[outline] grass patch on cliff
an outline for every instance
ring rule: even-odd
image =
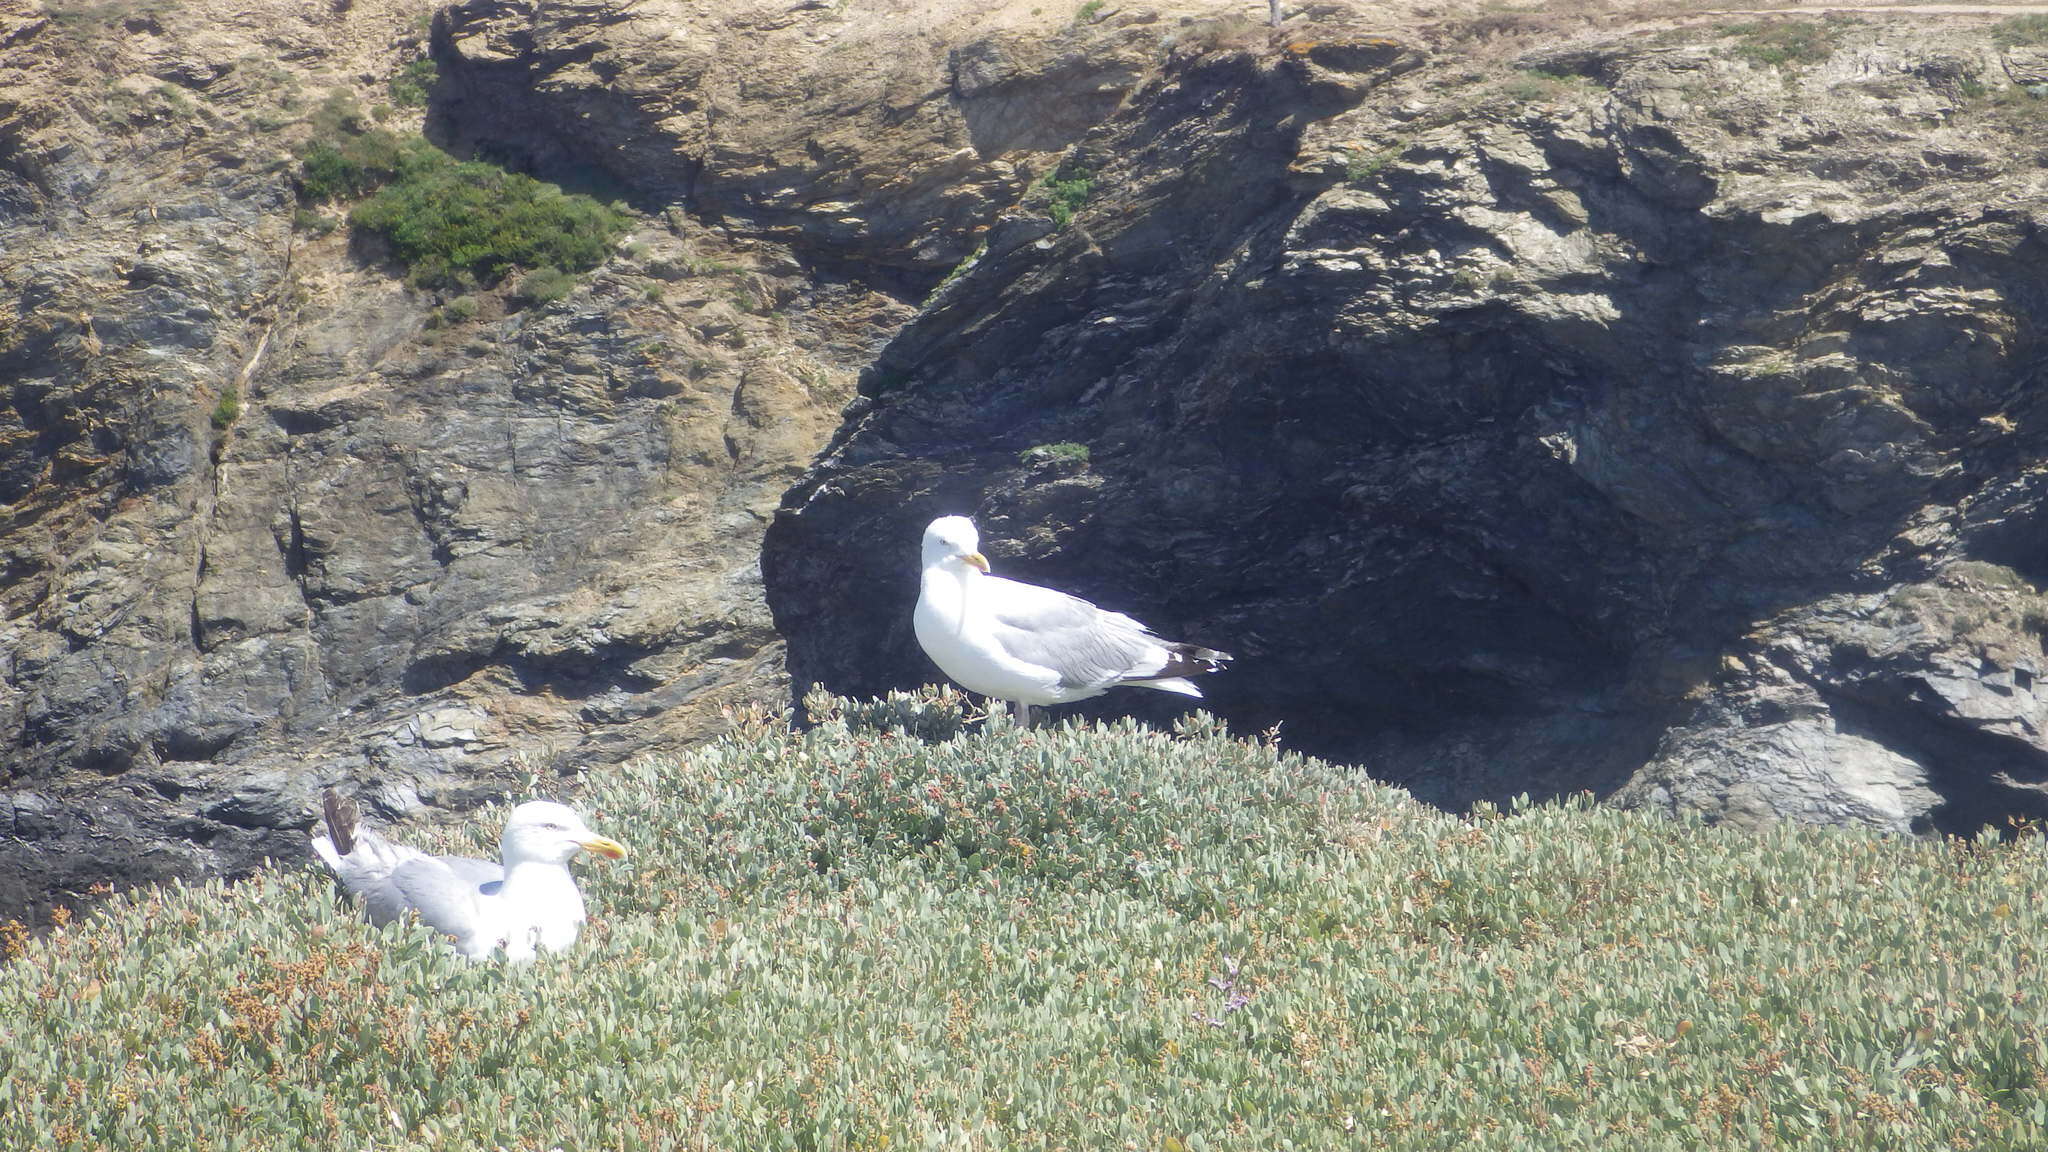
[[[431,58],[419,58],[408,62],[387,82],[387,90],[394,104],[402,108],[424,108],[429,101],[432,90],[439,81],[438,67]]]
[[[1747,22],[1722,26],[1720,32],[1737,40],[1734,50],[1737,55],[1758,64],[1775,67],[1816,64],[1828,58],[1833,52],[1838,34],[1846,21],[1833,18],[1818,20],[1795,19]]]
[[[0,991],[0,1146],[49,1149],[548,1148],[1380,1148],[1421,1150],[2041,1147],[2048,1138],[2048,1002],[2042,998],[2043,844],[1900,840],[1841,828],[1737,832],[1571,803],[1453,818],[1345,769],[1227,736],[1198,716],[1170,734],[1128,725],[963,731],[959,697],[821,706],[812,732],[752,719],[710,746],[594,776],[577,803],[636,854],[618,866],[581,868],[595,920],[576,951],[517,969],[462,964],[419,928],[369,929],[310,872],[139,895],[39,940],[12,936]],[[439,847],[488,851],[489,820]]]
[[[628,223],[624,213],[589,196],[565,192],[557,186],[483,162],[456,160],[416,135],[404,135],[370,125],[352,106],[329,101],[314,119],[317,137],[302,150],[298,183],[300,198],[308,203],[365,198],[348,213],[351,225],[384,236],[393,255],[408,268],[412,281],[422,286],[459,288],[494,283],[513,269],[552,270],[560,276],[591,269],[606,259]]]
[[[1539,69],[1517,69],[1502,83],[1501,92],[1518,103],[1533,103],[1554,102],[1574,99],[1599,91],[1599,85],[1588,78],[1576,75],[1555,73]]]
[[[551,268],[573,273],[593,268],[607,258],[627,223],[622,213],[591,198],[565,193],[556,186],[479,162],[457,162],[429,148],[402,158],[395,178],[350,212],[351,224],[383,235],[417,284],[452,287],[469,282],[493,283],[513,268]]]
[[[1019,452],[1019,462],[1028,465],[1047,463],[1066,463],[1084,465],[1090,462],[1091,454],[1087,445],[1076,442],[1060,442],[1033,446]]]
[[[2048,46],[2048,14],[2030,14],[2007,18],[1992,25],[1991,34],[1995,43],[2002,47],[2029,47]]]
[[[1040,182],[1048,197],[1047,210],[1055,228],[1064,228],[1089,198],[1094,186],[1093,174],[1085,169],[1063,165],[1047,174]]]
[[[239,419],[242,409],[241,400],[238,390],[231,385],[222,391],[209,417],[210,424],[217,431],[225,431]]]

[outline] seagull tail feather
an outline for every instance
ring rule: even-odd
[[[1164,680],[1221,671],[1233,658],[1230,654],[1186,643],[1171,642],[1164,645],[1168,654],[1165,664],[1151,675],[1153,679]]]
[[[349,856],[354,850],[359,811],[355,803],[343,797],[332,789],[327,789],[323,796],[323,809],[324,819],[333,848],[338,856]]]

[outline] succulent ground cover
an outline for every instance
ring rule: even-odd
[[[370,930],[311,872],[279,871],[239,885],[156,890],[41,938],[9,936],[0,989],[0,1147],[309,1148],[1106,1149],[1942,1148],[2039,1146],[2048,1136],[2039,945],[2041,840],[1906,840],[1835,828],[1740,833],[1576,803],[1446,816],[1346,770],[1225,734],[1199,716],[1171,734],[1128,725],[963,732],[957,696],[813,706],[827,721],[805,735],[758,716],[712,746],[593,777],[578,802],[636,849],[626,866],[583,873],[596,922],[575,952],[520,968],[464,965],[417,926]]]

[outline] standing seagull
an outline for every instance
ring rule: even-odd
[[[1057,704],[1095,697],[1112,687],[1136,686],[1201,698],[1202,692],[1186,676],[1220,670],[1230,654],[1163,639],[1129,616],[1103,610],[1086,601],[1059,591],[991,576],[973,522],[966,517],[948,516],[933,521],[923,534],[921,590],[912,621],[921,648],[947,676],[968,690],[1012,703],[1019,724],[1030,724],[1030,706]]]
[[[501,863],[466,857],[434,856],[391,842],[370,829],[358,827],[356,806],[330,790],[323,796],[327,835],[313,838],[313,849],[349,890],[361,897],[371,922],[382,925],[417,909],[423,922],[454,938],[457,949],[468,959],[484,960],[502,945],[508,962],[532,959],[537,946],[560,952],[574,943],[584,917],[584,904],[567,862],[584,848],[612,860],[626,856],[625,847],[593,832],[573,810],[555,802],[531,801],[514,808],[501,839]]]

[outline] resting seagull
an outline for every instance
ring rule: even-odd
[[[389,841],[359,824],[356,806],[329,790],[323,799],[327,835],[313,838],[313,849],[349,890],[361,898],[371,922],[382,925],[417,909],[422,921],[454,938],[457,949],[471,960],[487,959],[501,946],[508,961],[528,961],[539,947],[558,952],[573,944],[584,919],[584,902],[566,863],[583,849],[614,860],[627,855],[623,845],[592,832],[578,814],[562,804],[544,801],[526,802],[513,809],[501,840],[501,863],[467,857],[434,856]]]
[[[950,516],[934,520],[923,533],[921,590],[912,621],[921,648],[946,675],[967,690],[1012,703],[1019,724],[1030,724],[1030,706],[1064,703],[1099,696],[1111,687],[1136,686],[1200,698],[1203,693],[1186,676],[1220,670],[1232,657],[1226,653],[1163,639],[1128,615],[1105,611],[1086,601],[1059,591],[991,576],[973,522],[966,517]]]

